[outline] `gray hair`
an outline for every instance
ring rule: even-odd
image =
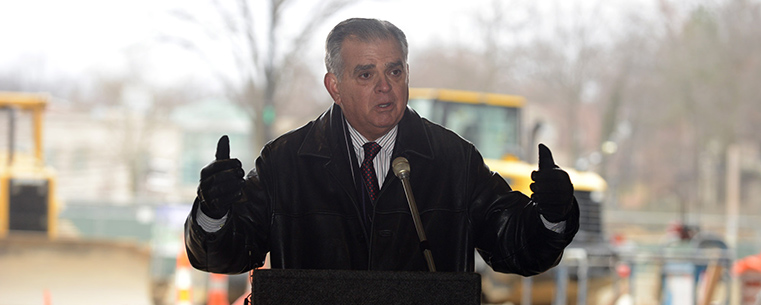
[[[352,38],[367,42],[378,39],[395,39],[399,44],[406,64],[408,53],[408,45],[405,34],[401,30],[391,23],[387,21],[375,19],[353,18],[343,21],[336,25],[327,36],[326,43],[326,47],[325,64],[328,72],[336,75],[339,80],[342,78],[344,62],[341,56],[342,44],[347,38]]]

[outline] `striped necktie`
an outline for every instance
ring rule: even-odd
[[[373,203],[376,199],[379,192],[379,185],[376,173],[374,167],[373,160],[382,147],[375,142],[368,142],[363,145],[364,151],[364,159],[362,163],[360,168],[363,181],[367,189],[369,197]]]

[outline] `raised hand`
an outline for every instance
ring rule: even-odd
[[[229,139],[227,135],[223,135],[218,142],[215,155],[216,159],[201,170],[199,190],[198,194],[201,199],[200,209],[207,216],[218,219],[223,217],[230,210],[231,204],[241,198],[244,182],[243,178],[244,174],[241,162],[237,159],[230,159]]]
[[[532,179],[534,182],[530,186],[533,193],[531,197],[534,202],[538,205],[540,213],[550,222],[559,222],[567,219],[573,205],[573,186],[567,173],[558,167],[555,163],[550,150],[543,144],[538,144],[539,156],[539,162],[537,171],[532,172]]]

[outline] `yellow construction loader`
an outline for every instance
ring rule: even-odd
[[[537,169],[537,164],[528,161],[528,156],[537,154],[534,133],[523,135],[523,111],[527,101],[523,96],[436,88],[411,88],[409,92],[409,105],[421,115],[454,131],[473,143],[479,150],[490,169],[499,173],[514,189],[530,196],[531,172]],[[588,287],[590,294],[599,287],[607,285],[609,280],[609,265],[614,254],[604,235],[602,223],[603,194],[607,187],[606,181],[599,175],[593,172],[575,170],[568,167],[563,167],[572,180],[575,190],[574,194],[580,206],[580,229],[564,257],[569,263],[562,266],[574,265],[570,277],[578,279],[581,274],[585,280],[581,282]],[[521,303],[528,299],[530,304],[552,304],[559,276],[554,270],[531,278],[533,282],[530,289],[522,287],[525,282],[520,276],[497,273],[477,261],[477,271],[482,274],[483,302],[488,303]],[[576,286],[579,281],[575,280],[570,282],[564,294],[567,299],[576,300],[578,296]],[[579,264],[586,266],[583,272],[576,272]]]
[[[144,246],[124,241],[81,239],[75,236],[58,236],[58,211],[60,205],[56,195],[56,172],[45,164],[43,144],[44,113],[50,98],[48,94],[34,93],[0,92],[0,130],[4,131],[5,135],[0,134],[0,139],[5,139],[6,149],[0,151],[0,304],[58,304],[151,304],[150,251]]]

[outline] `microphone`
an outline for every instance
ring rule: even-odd
[[[428,265],[429,271],[434,272],[436,271],[429,245],[425,234],[413,194],[409,180],[410,168],[408,160],[403,157],[396,157],[392,163],[392,169],[395,175],[401,180],[405,193],[406,197],[417,233],[420,242],[420,246],[422,250]]]
[[[393,160],[392,165],[393,171],[395,175],[401,179],[408,179],[409,177],[410,168],[409,163],[407,159],[403,157],[398,157]]]

